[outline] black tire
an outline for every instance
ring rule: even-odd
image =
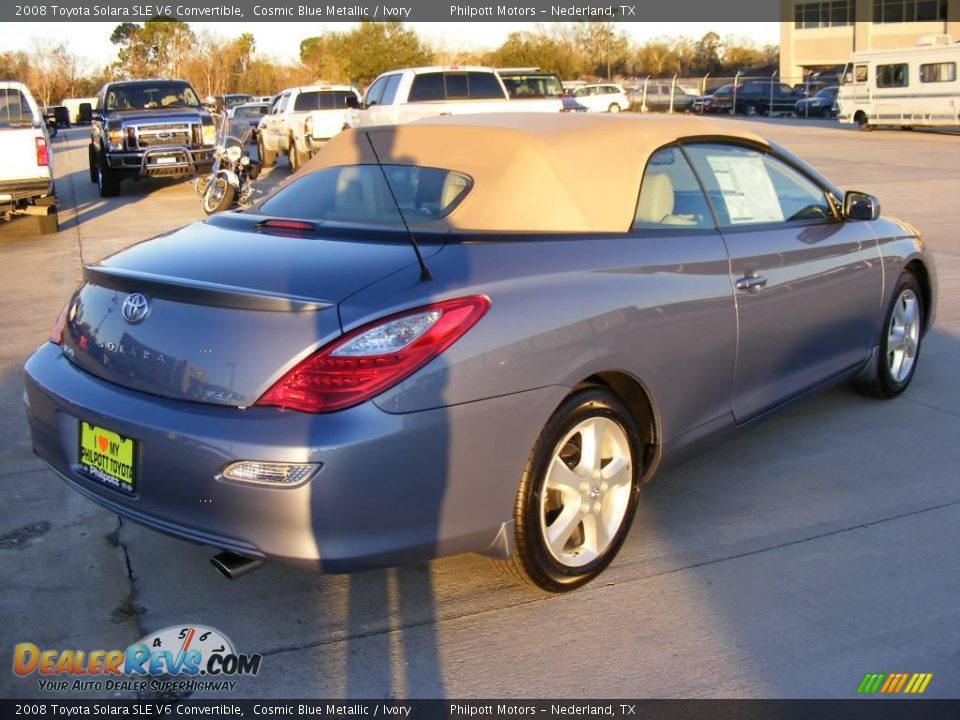
[[[263,167],[272,167],[276,164],[277,155],[276,151],[266,150],[262,136],[259,132],[257,138],[257,144],[258,156]]]
[[[88,146],[88,158],[90,181],[95,184],[98,182],[98,163],[97,154],[93,144],[91,142]]]
[[[834,115],[832,108],[828,108],[823,110],[822,116],[823,118],[828,120],[833,119]]]
[[[289,167],[291,174],[297,172],[308,161],[309,157],[299,151],[292,135],[289,139],[289,148],[288,153]]]
[[[869,132],[874,130],[874,126],[869,122],[869,118],[861,111],[856,114],[855,119],[858,125],[860,131]]]
[[[883,399],[895,398],[908,387],[915,373],[919,361],[923,335],[923,325],[925,317],[925,308],[923,302],[923,294],[915,276],[910,271],[904,271],[900,276],[885,315],[880,337],[879,348],[872,374],[873,380],[853,380],[851,384],[856,391],[867,396]],[[918,316],[916,321],[918,326],[912,364],[905,376],[899,379],[895,377],[891,368],[891,350],[889,343],[894,314],[901,302],[911,295],[916,299]]]
[[[619,104],[615,103],[612,103],[608,108],[608,112],[611,113],[617,113],[621,112],[621,108]]]
[[[745,110],[745,115],[752,117],[758,116],[759,114],[758,106],[752,103],[746,105]]]
[[[105,198],[118,196],[120,190],[120,186],[121,180],[107,165],[106,159],[102,152],[98,156],[97,179],[98,187],[100,196]]]
[[[209,183],[203,196],[202,201],[203,208],[206,214],[209,215],[224,211],[230,208],[234,202],[235,190],[233,186],[222,177],[219,177]]]
[[[46,235],[57,233],[59,228],[58,223],[58,217],[55,208],[51,208],[52,212],[50,214],[38,217],[38,224],[40,235]]]
[[[499,569],[512,580],[552,593],[571,591],[584,585],[601,573],[615,557],[629,531],[639,498],[644,443],[636,423],[626,406],[611,391],[601,387],[587,387],[570,395],[553,414],[541,433],[529,457],[522,476],[514,513],[515,530],[513,552],[509,559],[495,562]],[[608,418],[618,425],[629,445],[631,457],[629,493],[625,512],[619,526],[606,548],[588,563],[575,567],[559,562],[548,549],[541,525],[541,498],[546,489],[547,473],[555,456],[564,448],[557,447],[578,424],[592,417]],[[574,533],[583,532],[583,525],[578,525]]]

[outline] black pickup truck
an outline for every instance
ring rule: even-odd
[[[146,177],[183,178],[208,170],[212,164],[215,139],[215,124],[212,116],[202,108],[198,96],[189,83],[181,80],[138,80],[108,83],[100,90],[93,116],[89,149],[89,166],[91,182],[97,182],[102,198],[118,195],[122,179]]]

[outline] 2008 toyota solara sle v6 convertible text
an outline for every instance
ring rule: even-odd
[[[72,487],[115,513],[154,529],[219,549],[213,564],[233,578],[268,560],[330,572],[406,563],[462,552],[491,554],[510,575],[552,592],[578,588],[603,570],[619,550],[634,516],[643,482],[717,431],[750,421],[809,393],[847,379],[859,391],[885,399],[904,391],[916,370],[921,342],[933,319],[936,280],[933,262],[915,228],[880,216],[877,199],[859,192],[844,193],[785,150],[731,124],[696,118],[508,114],[449,117],[343,132],[301,170],[249,209],[219,215],[131,247],[84,270],[84,278],[45,342],[25,364],[26,401],[35,452]]]

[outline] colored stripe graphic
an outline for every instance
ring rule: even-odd
[[[872,694],[878,692],[882,694],[923,694],[933,677],[933,673],[893,673],[889,674],[877,673],[866,673],[856,690],[858,694]]]
[[[905,693],[914,694],[922,694],[932,678],[932,673],[916,673],[911,678],[904,691]]]
[[[875,693],[880,687],[880,685],[886,676],[885,674],[867,673],[864,677],[860,685],[857,690],[858,693],[868,694]]]

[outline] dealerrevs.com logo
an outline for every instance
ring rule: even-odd
[[[53,692],[74,691],[106,692],[111,691],[160,692],[231,691],[237,686],[236,676],[257,676],[262,659],[261,654],[239,654],[226,636],[215,629],[199,625],[170,627],[147,636],[123,650],[40,649],[37,645],[27,642],[17,644],[14,649],[13,672],[24,679],[36,674],[39,690]]]

